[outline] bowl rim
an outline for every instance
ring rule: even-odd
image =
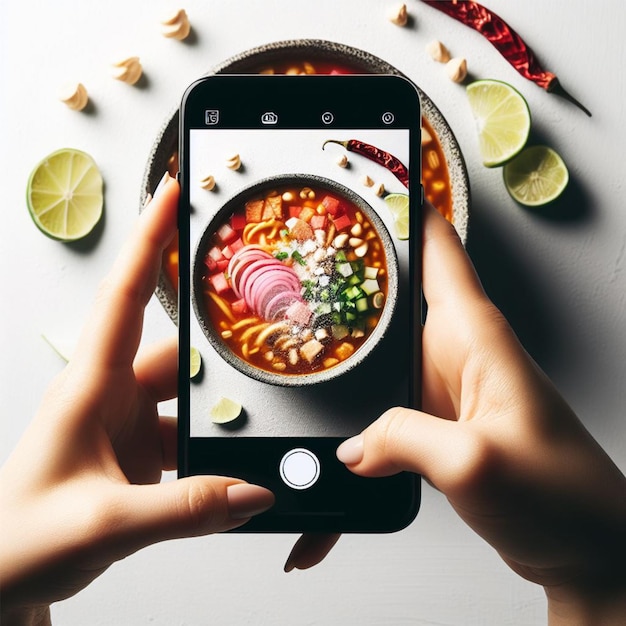
[[[317,58],[356,65],[366,73],[385,73],[401,76],[412,82],[418,90],[423,114],[436,131],[438,139],[445,157],[452,191],[453,223],[463,244],[467,242],[471,193],[468,170],[458,142],[445,117],[426,93],[409,77],[388,62],[369,52],[350,45],[323,39],[304,38],[273,41],[241,51],[214,65],[204,76],[223,73],[236,73],[269,60],[294,51]],[[142,211],[149,196],[158,183],[164,171],[168,170],[168,162],[173,152],[178,150],[179,110],[177,105],[164,122],[153,143],[144,171],[141,187],[139,207]],[[178,325],[178,295],[165,274],[161,271],[155,292],[161,304],[174,323]]]
[[[191,293],[192,307],[198,323],[205,337],[221,358],[232,367],[251,378],[261,382],[284,387],[298,387],[326,382],[350,372],[370,355],[387,334],[397,308],[399,277],[400,272],[396,249],[389,231],[375,209],[354,190],[334,180],[314,174],[296,173],[285,173],[260,179],[240,189],[226,200],[202,227],[202,234],[197,238],[192,256],[191,281]],[[387,294],[385,303],[376,326],[360,347],[349,357],[331,368],[304,374],[289,374],[275,373],[253,366],[233,352],[219,335],[204,310],[201,293],[201,279],[205,269],[203,258],[220,220],[242,206],[245,201],[259,195],[265,190],[294,184],[317,186],[331,191],[346,198],[358,206],[375,228],[382,242],[386,260],[387,280]]]

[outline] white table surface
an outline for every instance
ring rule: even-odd
[[[468,248],[490,295],[505,312],[526,346],[623,471],[626,467],[624,364],[626,360],[626,224],[624,150],[626,146],[624,4],[578,0],[484,1],[520,32],[544,62],[594,114],[592,118],[520,77],[481,36],[416,0],[407,0],[414,24],[402,30],[385,19],[393,2],[367,0],[255,1],[186,0],[185,4],[196,35],[192,45],[162,38],[158,20],[176,6],[170,2],[100,2],[23,0],[0,5],[0,114],[3,176],[2,325],[0,459],[6,458],[31,417],[49,380],[64,364],[41,338],[42,332],[61,343],[73,340],[91,303],[97,283],[111,263],[136,215],[144,163],[155,135],[188,83],[234,53],[271,41],[294,38],[322,38],[350,44],[380,56],[413,78],[438,105],[458,138],[469,169],[473,197]],[[394,624],[533,625],[544,621],[545,603],[542,590],[511,573],[495,553],[457,518],[443,497],[425,484],[421,512],[412,527],[393,536],[345,536],[325,562],[313,570],[285,575],[281,568],[294,538],[287,536],[218,536],[156,545],[114,566],[82,593],[52,608],[57,624],[255,624]],[[551,210],[523,210],[506,195],[500,171],[483,168],[478,157],[477,140],[463,88],[448,81],[444,69],[425,54],[424,47],[433,38],[441,39],[455,55],[467,57],[472,76],[505,79],[524,92],[532,111],[534,139],[556,147],[569,165],[572,180],[563,200]],[[92,153],[106,180],[106,214],[100,234],[85,245],[67,246],[45,238],[31,223],[23,197],[30,169],[49,152],[67,145]],[[56,100],[57,87],[68,80],[84,81],[94,101],[93,114],[73,113]],[[109,77],[109,64],[126,54],[140,55],[147,78],[144,88],[132,88]],[[155,298],[146,312],[145,340],[169,336],[175,328]]]

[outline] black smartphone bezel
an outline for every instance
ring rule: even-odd
[[[384,128],[380,111],[393,110],[395,118],[391,127],[410,129],[410,282],[411,286],[408,337],[412,347],[412,362],[406,365],[411,372],[408,405],[419,408],[421,382],[421,208],[422,204],[421,171],[421,117],[418,91],[411,82],[401,77],[384,75],[298,76],[214,75],[199,79],[186,90],[181,103],[179,145],[181,196],[179,212],[179,268],[188,268],[179,272],[179,388],[178,477],[207,473],[232,476],[270,488],[277,496],[276,505],[269,511],[254,518],[236,532],[394,532],[407,526],[417,515],[420,502],[420,483],[418,475],[406,472],[382,478],[366,478],[355,475],[335,458],[336,447],[346,438],[338,437],[189,437],[189,346],[190,294],[189,192],[189,129],[206,127],[205,110],[220,108],[220,128],[253,129],[263,128],[258,111],[279,111],[280,129],[323,128],[319,113],[331,106],[334,117],[332,129]],[[279,476],[277,460],[293,448],[313,449],[323,469],[316,484],[308,490],[295,490],[286,486]],[[255,104],[250,106],[249,94],[255,94]],[[322,104],[319,95],[332,94]],[[299,107],[288,106],[289,101],[298,101]]]

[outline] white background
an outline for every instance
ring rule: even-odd
[[[456,134],[468,164],[473,196],[469,249],[490,295],[505,311],[530,352],[554,380],[590,430],[624,470],[626,466],[624,427],[626,340],[626,214],[624,198],[625,88],[623,27],[626,14],[624,3],[571,0],[484,1],[522,34],[544,62],[595,115],[590,119],[570,104],[522,79],[482,37],[416,0],[408,0],[413,26],[402,30],[385,19],[392,2],[368,0],[263,0],[188,0],[185,5],[197,36],[191,45],[164,39],[159,33],[159,19],[176,6],[168,2],[100,2],[25,0],[2,3],[0,10],[1,120],[3,190],[1,410],[0,458],[9,454],[34,411],[45,386],[63,364],[39,336],[74,337],[90,305],[97,283],[111,263],[136,214],[144,165],[153,139],[188,83],[216,64],[242,50],[277,39],[316,37],[348,43],[380,56],[414,79],[442,110]],[[176,625],[189,624],[392,624],[533,625],[544,621],[545,603],[542,590],[512,575],[494,552],[459,521],[443,497],[425,485],[421,512],[413,526],[398,535],[344,537],[327,560],[313,571],[284,574],[281,568],[294,538],[287,536],[216,536],[155,546],[114,566],[79,596],[52,607],[56,624]],[[508,198],[498,170],[483,169],[478,157],[476,136],[463,88],[448,81],[443,67],[428,59],[423,47],[434,37],[443,40],[455,55],[467,56],[472,76],[505,79],[525,93],[533,114],[533,141],[548,143],[561,153],[570,167],[571,182],[565,198],[550,210],[524,211]],[[95,156],[106,181],[106,215],[100,235],[88,245],[66,246],[44,238],[31,223],[23,199],[30,169],[48,153],[65,145],[83,149]],[[109,78],[109,64],[126,54],[140,55],[148,78],[143,88],[133,88]],[[55,100],[57,89],[66,80],[84,81],[96,107],[90,115],[74,113]],[[146,314],[146,340],[173,334],[173,325],[155,299]]]

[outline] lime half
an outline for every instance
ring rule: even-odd
[[[517,201],[526,206],[541,206],[554,200],[561,194],[568,184],[569,178],[568,170],[563,160],[555,150],[546,146],[532,146],[525,149],[503,168],[504,183],[509,194]]]
[[[395,193],[390,193],[385,198],[386,204],[394,219],[394,225],[396,237],[401,240],[405,240],[409,238],[410,215],[409,214],[409,197],[407,194]]]
[[[191,379],[195,378],[200,372],[202,364],[201,356],[197,348],[190,346],[190,369],[189,374]]]
[[[67,148],[51,153],[35,167],[30,176],[27,186],[27,203],[30,214],[37,227],[49,237],[62,241],[74,241],[82,238],[91,232],[102,216],[103,204],[103,181],[99,170],[91,156],[79,150]]]
[[[527,142],[531,125],[530,110],[523,96],[509,84],[494,80],[478,80],[467,86],[466,90],[470,106],[477,125],[479,137],[479,145],[483,163],[486,167],[496,167],[504,164],[521,151]]]
[[[218,424],[225,424],[233,421],[241,415],[242,409],[242,405],[226,397],[221,397],[211,409],[210,414],[212,422]]]

